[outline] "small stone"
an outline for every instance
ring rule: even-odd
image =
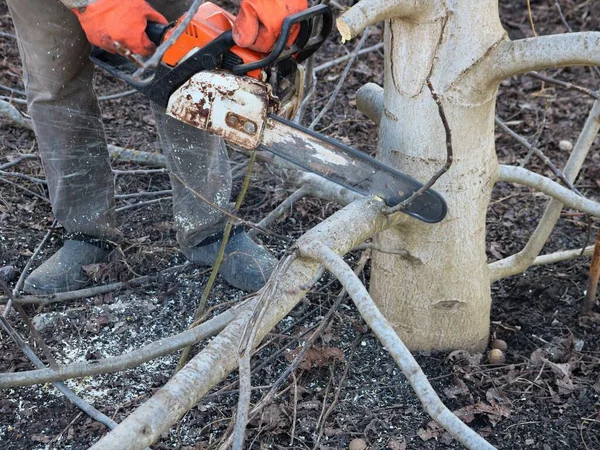
[[[530,446],[534,444],[536,442],[532,439],[526,439],[525,441],[525,445]]]
[[[500,339],[494,339],[496,340],[492,341],[491,346],[492,349],[497,349],[503,352],[506,352],[507,348],[507,344],[504,340]]]
[[[13,267],[15,266],[10,266],[5,266],[0,268],[0,275],[6,283],[9,283],[17,279],[17,270]]]
[[[48,313],[42,313],[37,315],[33,317],[31,321],[35,329],[40,332],[46,329],[54,326],[61,314],[57,312],[50,312]]]
[[[559,146],[560,150],[566,151],[570,151],[573,149],[573,145],[570,141],[566,140],[562,140],[559,142]]]
[[[364,439],[359,438],[355,438],[350,442],[349,446],[349,450],[364,450],[367,448],[367,444]]]
[[[505,353],[498,349],[492,349],[489,353],[488,358],[488,362],[493,365],[497,365],[506,363],[505,362]]]

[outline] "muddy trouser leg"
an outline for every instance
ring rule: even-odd
[[[173,210],[178,242],[182,248],[194,247],[207,237],[222,232],[227,220],[226,216],[209,204],[209,202],[228,209],[231,192],[231,172],[224,142],[218,137],[194,128],[164,114],[164,109],[153,105],[162,148],[165,154],[173,191]]]
[[[18,37],[28,101],[28,109],[31,116],[46,176],[55,218],[70,232],[87,234],[93,236],[109,236],[115,234],[114,191],[114,182],[109,163],[100,112],[92,84],[94,67],[88,58],[90,47],[75,15],[57,0],[7,0]]]
[[[200,196],[219,207],[228,208],[231,194],[231,172],[225,145],[222,139],[192,127],[165,115],[164,109],[152,104],[162,148],[166,158],[173,190],[173,209],[178,241],[181,247],[194,247],[207,237],[222,232],[228,218],[201,198]],[[191,0],[153,0],[149,2],[170,21],[174,20],[186,11],[191,3]]]

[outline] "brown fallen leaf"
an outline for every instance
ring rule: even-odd
[[[344,354],[342,350],[336,347],[313,348],[308,350],[300,362],[299,367],[305,370],[309,370],[313,368],[317,368],[329,365],[344,360]],[[286,360],[293,361],[303,348],[299,347],[285,355]]]

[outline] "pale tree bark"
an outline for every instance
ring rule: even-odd
[[[380,117],[378,157],[425,183],[446,161],[445,136],[436,105],[426,84],[428,78],[441,99],[452,132],[455,162],[433,187],[447,199],[449,213],[445,220],[435,225],[426,225],[410,219],[378,236],[378,245],[384,248],[404,248],[421,262],[388,253],[374,252],[370,294],[409,348],[415,350],[464,348],[473,351],[483,351],[488,341],[490,303],[490,276],[485,253],[485,217],[492,189],[500,172],[496,158],[494,140],[494,114],[498,83],[511,75],[553,66],[600,64],[599,33],[584,33],[510,41],[500,23],[497,0],[482,0],[477,2],[432,0],[428,2],[374,2],[366,13],[363,1],[338,18],[338,27],[346,39],[350,39],[375,20],[385,17],[385,76],[382,96],[373,86],[366,87],[356,101],[369,117]]]

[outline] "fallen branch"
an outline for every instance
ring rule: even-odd
[[[569,207],[594,216],[600,216],[600,203],[595,202],[580,196],[546,177],[522,168],[513,166],[500,165],[498,173],[498,181],[517,183],[531,187],[559,201],[563,204]]]
[[[93,407],[78,396],[62,382],[57,381],[52,384],[66,397],[65,398],[93,419],[105,425],[110,429],[117,427],[117,423]],[[5,317],[0,316],[0,325],[5,331],[17,344],[26,357],[38,368],[45,368],[44,364],[31,349],[20,336],[12,327]]]
[[[307,195],[310,189],[307,185],[303,185],[288,197],[257,224],[259,226],[263,228],[267,228],[276,220],[281,216],[288,210],[290,210],[297,201],[303,198]],[[254,237],[258,234],[258,230],[253,229],[248,232],[250,237]]]
[[[196,327],[146,345],[138,349],[122,355],[90,362],[77,362],[60,367],[56,369],[46,368],[22,372],[6,373],[0,374],[0,389],[27,386],[76,378],[92,376],[125,370],[136,367],[146,362],[172,353],[186,346],[195,344],[214,335],[220,331],[235,318],[240,306],[231,308]]]
[[[323,264],[340,282],[349,294],[363,318],[402,370],[427,413],[453,437],[469,449],[493,449],[495,448],[465,424],[446,407],[435,392],[422,370],[410,352],[403,343],[393,328],[381,313],[369,295],[365,287],[344,260],[323,243],[316,240],[308,242],[299,243],[299,250],[303,255],[313,258]]]
[[[588,246],[582,250],[581,248],[561,251],[549,254],[536,257],[530,266],[535,266],[551,264],[574,259],[581,257],[587,257],[591,256],[595,246]]]
[[[0,114],[4,115],[8,119],[14,123],[22,127],[32,130],[32,125],[31,120],[25,117],[18,109],[8,102],[0,99]]]
[[[155,274],[143,276],[126,281],[97,286],[89,288],[77,290],[54,294],[40,295],[25,295],[15,297],[14,302],[21,304],[39,304],[43,305],[74,300],[79,299],[92,297],[97,295],[101,295],[130,287],[148,283],[166,275],[177,272],[189,266],[188,263],[171,267]],[[0,296],[0,304],[8,302],[8,298],[4,296]]]

